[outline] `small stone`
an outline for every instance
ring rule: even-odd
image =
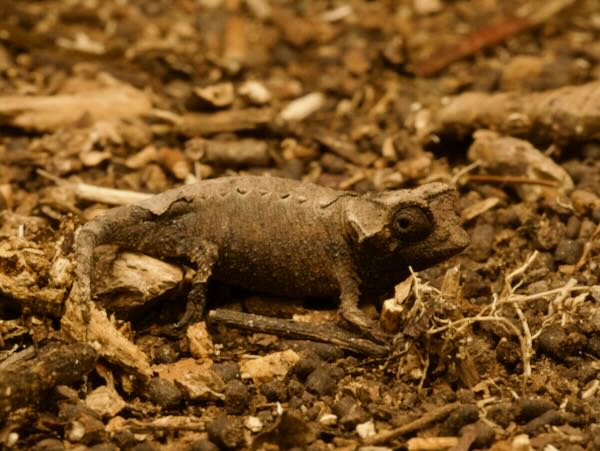
[[[206,358],[214,354],[214,346],[212,338],[208,332],[205,321],[201,321],[188,326],[186,333],[189,343],[189,348],[193,357],[200,359]]]
[[[471,242],[469,248],[469,253],[473,258],[475,260],[481,262],[487,260],[491,253],[495,235],[495,228],[490,224],[482,224],[475,227],[471,234]]]
[[[561,240],[558,244],[555,251],[555,260],[558,262],[568,264],[575,264],[579,259],[583,251],[583,242],[576,240],[567,239],[565,240]]]
[[[502,337],[495,349],[497,361],[502,364],[509,368],[512,368],[522,360],[519,353],[518,345],[512,341],[509,340],[504,337]]]
[[[136,439],[133,433],[129,431],[125,430],[121,430],[113,433],[111,437],[114,442],[122,449],[129,449],[136,444]]]
[[[233,379],[239,379],[240,375],[239,369],[237,363],[232,361],[226,361],[228,362],[216,363],[210,368],[215,372],[222,378],[225,383],[227,383]]]
[[[356,430],[359,437],[363,439],[372,436],[376,434],[375,426],[373,420],[368,421],[360,424],[356,426]]]
[[[191,447],[191,451],[219,451],[219,447],[208,439],[203,439],[197,441],[193,443]]]
[[[568,238],[573,240],[578,238],[581,226],[581,221],[575,216],[570,216],[567,222],[566,231],[566,235]]]
[[[555,405],[550,401],[542,399],[520,399],[514,403],[514,409],[516,413],[517,420],[522,423],[526,423],[552,409],[555,409]]]
[[[287,387],[283,382],[278,380],[274,380],[274,381],[266,383],[260,386],[260,392],[266,397],[268,402],[284,402],[287,398]]]
[[[233,379],[226,384],[225,391],[225,408],[228,413],[238,415],[243,413],[249,405],[249,393],[245,384],[239,380]]]
[[[333,405],[332,411],[338,418],[338,422],[345,430],[351,430],[361,423],[366,421],[368,417],[368,414],[357,401],[356,399],[351,396],[344,396]]]
[[[174,344],[169,343],[157,347],[154,353],[154,357],[153,361],[157,364],[165,364],[172,363],[178,360],[180,353],[176,348]]]
[[[250,81],[252,80],[244,82],[238,89],[239,94],[246,98],[249,102],[258,105],[263,105],[270,102],[272,96],[268,89],[261,83],[257,81]]]
[[[306,387],[309,392],[316,394],[320,396],[333,394],[336,388],[336,383],[332,376],[332,372],[326,366],[320,366],[309,375],[306,381]]]
[[[322,415],[319,419],[319,423],[325,426],[332,426],[338,423],[338,417],[334,414],[328,413]]]
[[[305,381],[311,373],[317,369],[323,362],[312,354],[304,358],[301,358],[294,366],[293,370],[295,375],[297,376],[300,381]]]
[[[592,355],[597,358],[600,358],[600,335],[596,334],[595,334],[590,337],[590,338],[587,343],[586,351]]]
[[[303,384],[300,382],[294,379],[293,379],[288,382],[287,387],[288,395],[291,397],[302,397],[305,392],[305,388]]]
[[[441,0],[413,0],[413,7],[416,14],[421,15],[427,15],[431,14],[436,13],[442,10],[444,6]]]
[[[254,416],[250,416],[246,419],[245,424],[246,428],[250,430],[251,432],[256,433],[260,432],[263,428],[263,424],[259,417]]]
[[[52,438],[48,438],[40,441],[34,446],[33,451],[62,451],[65,449],[63,444],[61,440],[56,439]]]
[[[180,404],[182,400],[182,394],[178,387],[172,382],[159,377],[154,377],[148,385],[148,396],[152,402],[164,408],[173,408]]]
[[[151,442],[149,441],[144,441],[144,442],[136,444],[129,449],[128,451],[157,451],[158,448]]]
[[[487,410],[486,415],[489,419],[503,428],[507,428],[514,419],[514,415],[513,406],[509,403],[501,403],[496,405],[490,406]]]
[[[207,429],[209,440],[216,444],[217,446],[228,449],[233,449],[240,448],[244,442],[243,429],[237,420],[233,417],[219,416],[212,422],[208,424]]]
[[[115,445],[111,443],[102,443],[88,448],[89,451],[119,451],[119,450],[116,445]]]
[[[585,215],[589,212],[596,208],[600,208],[600,199],[597,195],[592,192],[586,190],[576,189],[570,195],[571,202],[572,202],[576,212],[581,215]]]
[[[251,377],[256,386],[275,379],[285,377],[290,369],[300,360],[300,356],[294,351],[290,349],[284,351],[276,352],[254,359],[243,361],[241,367],[242,378]]]
[[[552,325],[542,330],[537,340],[538,348],[541,352],[551,357],[553,357],[559,360],[564,360],[568,355],[569,350],[567,348],[568,337],[565,331],[559,325]]]

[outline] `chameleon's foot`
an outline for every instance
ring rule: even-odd
[[[190,292],[188,295],[186,305],[186,309],[184,313],[177,323],[171,324],[166,326],[162,326],[159,330],[162,335],[166,335],[175,338],[181,338],[186,333],[188,326],[197,322],[201,321],[204,311],[205,302],[204,291],[205,287],[201,287],[197,284]]]
[[[384,344],[391,342],[393,336],[383,331],[379,326],[378,322],[369,318],[357,307],[349,307],[345,308],[342,308],[341,313],[342,318],[351,325],[351,327],[369,339],[377,343]]]

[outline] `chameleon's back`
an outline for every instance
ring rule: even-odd
[[[338,295],[339,289],[334,272],[334,258],[349,261],[349,256],[341,256],[346,252],[340,199],[355,195],[314,185],[278,178],[244,176],[214,179],[163,193],[159,202],[150,200],[140,203],[139,207],[150,210],[158,215],[145,231],[139,231],[139,250],[153,255],[164,256],[170,253],[158,249],[160,242],[168,247],[173,240],[185,240],[191,237],[203,238],[218,248],[217,262],[213,272],[216,279],[228,284],[278,295],[327,297]],[[132,241],[123,244],[131,247]]]

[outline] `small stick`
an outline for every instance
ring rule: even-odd
[[[466,182],[485,183],[516,184],[520,184],[539,185],[553,187],[555,188],[559,186],[559,183],[554,181],[542,179],[534,179],[523,176],[494,175],[468,175],[466,178]]]
[[[57,385],[68,385],[77,383],[94,368],[97,357],[95,350],[91,346],[84,344],[79,344],[75,346],[71,343],[63,343],[53,342],[40,349],[36,356],[29,360],[19,362],[14,365],[4,366],[0,372],[0,421],[4,421],[15,410],[37,404],[42,401],[47,392]]]
[[[365,339],[360,338],[348,331],[329,325],[319,325],[308,323],[303,323],[291,320],[233,311],[228,309],[215,309],[208,313],[207,321],[214,323],[221,323],[225,325],[256,332],[268,333],[285,337],[305,339],[330,343],[352,352],[380,356],[385,356],[389,354],[388,348]]]
[[[416,75],[427,77],[434,75],[453,63],[471,56],[475,54],[482,49],[497,45],[514,35],[537,27],[553,16],[573,3],[576,0],[550,0],[544,5],[527,5],[533,6],[532,10],[520,15],[506,17],[498,22],[479,28],[455,44],[448,47],[443,47],[434,52],[432,56],[414,64],[412,70]]]
[[[432,423],[445,417],[455,410],[460,405],[457,401],[427,412],[419,418],[409,423],[394,429],[377,434],[363,439],[363,445],[378,445],[387,443],[398,438],[403,435],[417,431],[426,427]]]
[[[116,189],[101,187],[81,182],[72,182],[53,175],[42,169],[38,169],[36,173],[54,182],[58,185],[65,186],[72,189],[76,196],[80,199],[88,201],[103,203],[109,205],[125,205],[142,201],[152,196],[151,194],[133,191]]]

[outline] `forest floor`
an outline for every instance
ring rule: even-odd
[[[600,12],[596,0],[343,0],[337,1],[245,0],[40,0],[0,2],[0,334],[0,439],[6,449],[69,450],[353,449],[468,450],[600,450]],[[196,323],[180,339],[161,334],[155,328],[182,311],[194,266],[113,251],[98,256],[93,278],[98,317],[106,321],[89,345],[61,320],[74,278],[73,246],[77,228],[105,210],[194,181],[236,174],[274,175],[360,193],[409,188],[437,180],[454,185],[460,193],[456,208],[472,241],[464,252],[401,281],[388,295],[382,321],[395,323],[397,334],[388,356],[349,351],[330,343],[280,337],[258,330],[245,331],[220,323]],[[210,291],[209,307],[325,325],[337,322],[337,303],[278,299],[221,287]],[[120,345],[110,350],[111,336],[130,344],[138,361],[128,362]],[[378,319],[382,304],[365,302],[364,311]]]

